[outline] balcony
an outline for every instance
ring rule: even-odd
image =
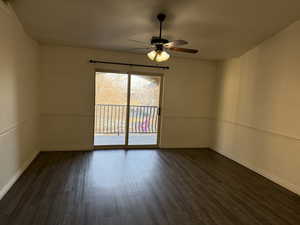
[[[100,104],[95,104],[95,126],[94,145],[97,146],[105,145],[103,146],[112,145],[125,145],[126,123],[127,117],[126,119],[127,105]],[[157,145],[158,120],[158,110],[159,110],[157,106],[141,106],[133,105],[130,106],[129,115],[128,142],[129,145]]]

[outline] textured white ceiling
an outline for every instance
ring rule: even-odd
[[[221,59],[238,56],[293,22],[300,18],[300,0],[164,0],[54,0],[14,0],[13,5],[27,32],[35,39],[43,43],[51,43],[82,47],[88,47],[131,52],[142,52],[131,48],[144,47],[141,43],[130,41],[132,39],[148,43],[151,37],[158,34],[158,24],[155,18],[156,14],[164,11],[168,16],[165,26],[164,35],[170,39],[185,39],[190,43],[186,47],[199,49],[199,53],[193,57],[208,59]],[[191,56],[181,52],[180,56]]]

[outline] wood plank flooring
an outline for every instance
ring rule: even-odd
[[[0,225],[300,225],[300,197],[230,160],[210,150],[201,149],[197,151],[186,150],[178,151],[132,150],[128,151],[118,150],[113,151],[40,153],[36,159],[12,188],[9,192],[0,202]]]

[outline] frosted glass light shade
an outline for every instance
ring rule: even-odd
[[[147,55],[150,60],[158,62],[162,62],[168,60],[170,56],[166,51],[158,51],[152,50],[154,51],[149,52]]]

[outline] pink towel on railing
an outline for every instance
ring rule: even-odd
[[[145,120],[145,121],[141,123],[139,127],[143,132],[147,132],[149,130],[149,126],[150,124],[148,120]]]

